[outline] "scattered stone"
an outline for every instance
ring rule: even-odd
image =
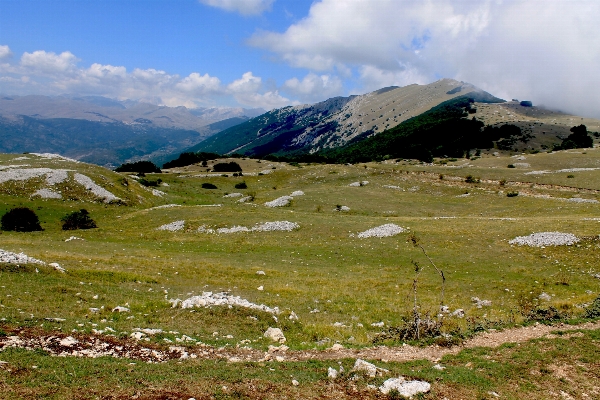
[[[48,317],[43,319],[50,322],[63,322],[67,320],[63,318],[58,318]]]
[[[540,294],[538,298],[541,300],[548,301],[552,300],[552,297],[548,294],[544,292]]]
[[[281,330],[282,329],[269,327],[265,333],[264,332],[264,337],[268,338],[274,341],[281,343],[286,343],[286,338]]]
[[[465,315],[465,313],[463,309],[458,309],[451,313],[451,316],[454,316],[459,318],[463,318]]]
[[[408,381],[401,377],[396,378],[391,378],[385,381],[378,389],[384,394],[388,394],[392,390],[396,390],[400,396],[411,398],[411,397],[420,393],[425,393],[430,392],[431,386],[428,382],[422,381]]]
[[[520,236],[513,239],[508,242],[510,244],[523,245],[533,247],[568,245],[573,245],[581,240],[574,235],[569,233],[553,232],[541,232],[539,233],[534,233],[528,236]]]
[[[65,273],[66,271],[65,269],[61,267],[58,263],[50,263],[49,266],[54,268],[56,270],[62,273]]]
[[[121,313],[126,312],[130,312],[130,309],[126,307],[121,306],[117,306],[111,310],[113,311],[111,312],[117,312]]]
[[[332,379],[336,379],[338,376],[338,371],[331,367],[329,367],[328,370],[328,378]]]
[[[291,312],[288,318],[290,320],[297,321],[298,319],[298,317],[294,311],[291,311]]]
[[[478,308],[481,308],[485,306],[491,306],[492,304],[492,302],[488,300],[482,300],[477,297],[471,297],[471,301],[476,304],[477,309]]]
[[[372,323],[371,322],[371,326],[374,327],[383,327],[385,325],[383,321],[380,322]]]
[[[366,373],[370,377],[381,376],[389,372],[388,370],[378,367],[372,364],[361,359],[357,359],[353,367],[352,372],[362,372]]]
[[[299,190],[297,191],[292,192],[290,196],[294,197],[299,196],[303,196],[306,194],[302,191]]]
[[[447,368],[439,364],[434,364],[432,368],[438,370],[440,370],[441,371],[446,369]]]
[[[257,290],[262,291],[264,290],[264,288],[262,285],[258,287]]]
[[[248,232],[251,230],[246,227],[242,226],[234,226],[230,228],[219,228],[215,231],[219,234],[227,234],[241,232]]]
[[[183,220],[178,220],[180,221],[176,221],[166,224],[165,224],[157,228],[157,230],[162,230],[174,232],[176,231],[180,231],[184,229],[185,221]]]
[[[66,241],[64,242],[68,242],[74,240],[85,240],[83,239],[78,237],[72,236],[70,237],[64,240]]]
[[[348,186],[352,187],[356,187],[365,186],[370,183],[368,182],[370,181],[361,181],[357,182],[354,182],[349,184]]]
[[[338,343],[336,343],[329,349],[332,351],[339,351],[344,349],[344,346]]]
[[[144,333],[140,332],[135,332],[131,333],[130,337],[135,340],[140,340],[146,336]]]
[[[243,194],[241,193],[232,193],[225,195],[222,197],[226,198],[230,198],[243,197]]]
[[[60,345],[63,346],[67,347],[71,347],[78,343],[78,341],[72,337],[70,336],[67,337],[60,340]]]
[[[96,313],[100,312],[100,309],[99,308],[91,307],[93,308],[89,308],[89,311],[92,313]]]
[[[260,270],[255,273],[258,275],[266,275],[266,273],[264,271]]]
[[[292,379],[292,385],[294,386],[298,386],[299,384],[299,382],[298,381],[294,379],[293,381]]]

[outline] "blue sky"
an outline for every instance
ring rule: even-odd
[[[424,84],[445,77],[468,81],[500,97],[526,99],[551,107],[600,118],[600,97],[595,90],[600,87],[600,7],[596,1],[482,0],[424,0],[419,2],[400,0],[103,0],[44,0],[1,0],[0,5],[0,94],[57,94],[99,95],[122,99],[136,99],[172,106],[234,106],[271,108],[320,101],[333,96],[363,93],[390,85]]]

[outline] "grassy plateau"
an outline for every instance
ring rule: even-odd
[[[353,358],[330,359],[333,344],[357,350],[379,346],[457,346],[479,332],[550,322],[580,323],[600,292],[600,148],[531,154],[485,155],[471,159],[436,159],[431,165],[405,159],[349,165],[301,164],[297,166],[254,159],[235,159],[242,167],[244,176],[206,172],[218,161],[146,175],[145,180],[163,180],[157,188],[144,188],[129,173],[118,174],[93,165],[30,155],[0,154],[0,176],[8,167],[66,169],[70,178],[51,187],[63,195],[59,200],[32,195],[46,186],[44,176],[23,180],[0,180],[0,215],[15,207],[27,207],[37,212],[43,232],[0,232],[0,249],[61,265],[65,274],[45,264],[0,264],[0,340],[19,335],[93,337],[166,350],[170,346],[228,352],[228,357],[208,356],[149,363],[134,358],[54,356],[44,349],[5,347],[0,353],[0,398],[149,398],[156,399],[355,398],[395,398],[373,389],[390,377],[399,375],[431,382],[432,390],[421,398],[434,399],[600,398],[600,329],[560,332],[534,340],[491,347],[464,348],[437,358],[398,362],[381,357],[374,363],[391,371],[387,377],[352,377]],[[224,292],[282,311],[277,315],[242,307],[174,308],[169,300],[188,298],[205,292]],[[539,232],[572,233],[581,240],[575,245],[532,247],[509,244],[510,239]],[[302,361],[244,358],[242,351],[263,355],[274,342],[262,335],[270,327],[282,329],[290,352]],[[438,334],[409,341],[395,334],[412,321],[416,301],[418,313],[440,323]],[[94,229],[63,231],[61,217],[85,207],[98,226]],[[213,234],[205,230],[242,226],[247,228],[273,221],[290,221],[300,227],[290,231],[249,231]],[[104,203],[71,179],[74,171],[87,176],[122,200]],[[386,224],[396,224],[406,231],[390,237],[359,237],[359,233]],[[285,207],[267,207],[263,204],[301,190]],[[161,329],[136,341],[131,336],[137,329]],[[182,231],[156,229],[175,221],[185,221]],[[335,380],[327,377],[328,366],[345,369]],[[428,258],[445,274],[442,299],[442,280]],[[230,193],[240,193],[249,200],[242,203]],[[128,307],[129,312],[112,312],[116,306]],[[217,189],[202,189],[202,183],[212,183]],[[448,313],[440,313],[440,304],[448,307]],[[314,359],[299,356],[313,351]],[[420,248],[409,239],[418,237]],[[234,188],[245,181],[247,189]],[[445,369],[431,368],[439,362]]]

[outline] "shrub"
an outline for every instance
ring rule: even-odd
[[[480,181],[480,179],[475,177],[471,175],[469,175],[465,178],[465,182],[468,183],[479,183]]]
[[[116,172],[133,172],[154,173],[161,173],[161,170],[153,163],[149,161],[139,161],[132,163],[127,163],[123,164],[115,169]]]
[[[201,187],[204,189],[217,189],[217,186],[211,183],[202,183]]]
[[[516,168],[514,164],[510,164],[506,167],[511,168]]]
[[[3,215],[1,219],[1,226],[2,230],[7,231],[27,232],[43,230],[40,225],[38,217],[33,210],[25,207],[18,207],[12,209]]]
[[[89,212],[84,209],[69,214],[60,219],[63,223],[62,229],[65,230],[88,229],[96,228],[97,226],[94,220],[89,217]]]
[[[518,196],[519,193],[516,191],[509,191],[511,192],[507,192],[507,197],[514,197]]]
[[[241,182],[234,185],[236,186],[233,186],[237,189],[247,189],[247,185],[246,182]]]
[[[213,166],[213,171],[216,172],[240,172],[243,170],[242,169],[238,163],[231,161],[233,162],[225,163],[218,163]]]
[[[575,176],[571,174],[566,176],[568,177],[566,178],[574,178]]]
[[[144,179],[146,178],[143,178],[138,180],[139,183],[147,187],[157,187],[162,183],[162,179],[160,179],[160,178],[155,181]]]
[[[591,305],[590,305],[586,308],[585,317],[588,318],[600,318],[600,296],[598,296]]]

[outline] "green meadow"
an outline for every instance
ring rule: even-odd
[[[351,348],[403,344],[391,332],[409,322],[416,303],[420,315],[443,319],[441,331],[459,342],[479,331],[552,320],[576,322],[584,317],[585,310],[599,294],[600,251],[600,148],[580,151],[492,156],[488,154],[476,159],[436,160],[432,165],[403,160],[350,165],[301,164],[297,166],[254,159],[238,159],[245,176],[207,174],[206,168],[194,166],[146,175],[146,180],[162,179],[159,197],[128,176],[83,163],[49,161],[30,155],[28,160],[14,161],[16,154],[0,154],[0,165],[29,164],[28,168],[64,168],[84,174],[123,200],[110,204],[94,201],[94,196],[68,180],[59,184],[63,199],[42,199],[31,195],[45,184],[43,178],[0,183],[0,215],[15,207],[29,207],[39,216],[43,232],[0,232],[0,249],[61,265],[68,272],[62,273],[49,266],[0,264],[0,334],[22,328],[51,332],[112,335],[127,341],[135,328],[159,328],[164,332],[147,339],[160,346],[184,334],[209,346],[235,348],[241,344],[264,351],[272,343],[262,335],[269,326],[281,328],[291,350],[324,349],[338,343]],[[72,359],[67,367],[42,352],[6,348],[0,359],[23,370],[18,374],[0,368],[0,386],[11,389],[0,397],[111,398],[107,392],[117,386],[113,396],[148,398],[203,398],[258,398],[270,391],[275,399],[285,395],[292,375],[309,386],[290,389],[300,398],[378,396],[357,383],[354,393],[350,381],[326,382],[327,362],[280,363],[270,369],[258,364],[231,364],[217,359],[130,366],[126,359]],[[433,382],[432,398],[489,398],[488,391],[504,391],[510,399],[532,392],[548,378],[556,392],[564,384],[542,371],[553,362],[549,354],[569,353],[559,339],[541,343],[552,350],[539,355],[534,342],[519,348],[508,346],[495,350],[470,350],[447,359],[448,370],[432,373],[429,361],[387,365],[393,371]],[[278,316],[239,307],[175,308],[168,300],[188,298],[203,292],[223,292],[282,310]],[[581,241],[571,246],[528,247],[508,244],[514,237],[553,231],[575,234]],[[98,225],[97,229],[62,231],[60,218],[84,207]],[[211,233],[200,230],[252,226],[272,221],[288,221],[300,225],[296,230]],[[501,383],[494,376],[505,373],[517,358],[540,372],[528,381],[514,373]],[[386,224],[396,224],[406,231],[390,237],[358,237],[358,233]],[[268,208],[263,203],[303,190],[285,207]],[[573,351],[580,357],[598,349],[579,338]],[[185,229],[173,232],[156,228],[183,219]],[[439,314],[442,303],[452,311],[464,309],[464,317]],[[240,197],[223,197],[236,191],[254,200],[239,204]],[[444,299],[441,279],[427,257],[445,274]],[[130,313],[111,312],[115,306],[129,307]],[[421,339],[421,345],[437,343],[438,337]],[[491,302],[479,309],[473,297]],[[597,330],[586,334],[597,344]],[[469,356],[477,367],[464,368]],[[212,183],[217,189],[202,189],[202,183]],[[27,369],[29,365],[40,365],[38,372]],[[417,236],[420,248],[408,239]],[[125,376],[121,382],[110,370]],[[175,390],[174,381],[181,381],[180,391]],[[492,365],[488,353],[499,359]],[[587,372],[577,379],[591,380]],[[234,188],[243,181],[248,189]],[[508,168],[518,162],[530,165]],[[367,181],[362,187],[348,184]],[[589,201],[572,201],[575,196]],[[87,392],[80,392],[84,380]]]

